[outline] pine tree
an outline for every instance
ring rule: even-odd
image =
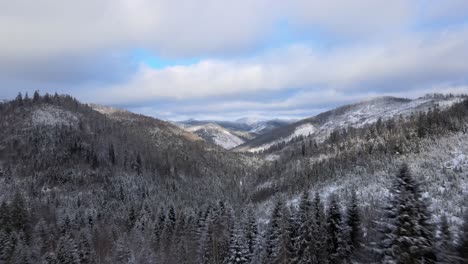
[[[437,257],[438,263],[443,263],[447,264],[452,263],[456,263],[456,255],[452,241],[452,235],[450,231],[448,221],[445,213],[441,218],[439,231],[439,235],[437,243],[438,255]]]
[[[319,194],[317,191],[313,203],[314,222],[314,228],[312,231],[312,236],[314,239],[315,244],[313,248],[314,252],[312,254],[312,263],[324,263],[324,264],[328,262],[327,243],[328,238],[326,226],[325,210]]]
[[[60,238],[58,242],[56,253],[57,259],[58,262],[62,264],[74,264],[79,263],[79,259],[77,251],[77,248],[72,238],[67,235],[65,235]]]
[[[11,235],[4,230],[0,230],[0,263],[8,263],[13,254],[13,253],[15,246],[15,242],[13,239],[12,235]]]
[[[169,210],[168,217],[168,223],[167,221],[168,228],[172,229],[173,231],[176,225],[176,219],[175,210],[173,206],[171,206]]]
[[[109,144],[109,148],[108,153],[109,159],[112,165],[115,165],[116,163],[116,156],[114,146],[111,142],[111,144]]]
[[[30,249],[21,241],[19,241],[15,247],[10,263],[15,264],[31,264],[35,263],[33,260],[31,253],[32,253]]]
[[[272,214],[271,221],[266,239],[265,249],[265,253],[263,263],[279,264],[279,263],[283,264],[290,263],[290,261],[288,258],[288,250],[287,246],[289,237],[287,233],[287,215],[282,201],[278,200],[273,210]]]
[[[57,256],[52,252],[50,252],[46,254],[43,258],[42,263],[45,264],[60,264],[57,259]]]
[[[226,264],[244,264],[250,262],[249,255],[249,246],[246,242],[246,238],[240,226],[236,223],[231,233],[229,252],[228,256],[224,262]]]
[[[23,97],[21,91],[20,94],[19,92],[16,98],[15,101],[16,102],[18,106],[23,106]]]
[[[249,207],[246,212],[246,214],[244,217],[244,223],[245,237],[248,248],[248,259],[252,259],[254,252],[258,236],[258,228],[256,220],[254,211],[252,207]]]
[[[38,103],[40,99],[40,96],[39,91],[36,90],[33,95],[33,101],[34,103]]]
[[[466,212],[464,218],[464,224],[463,224],[460,236],[460,241],[459,245],[457,249],[459,258],[461,263],[468,263],[468,212]]]
[[[297,260],[296,263],[303,264],[312,262],[312,257],[311,255],[314,251],[315,241],[313,241],[312,232],[314,229],[314,221],[312,213],[312,205],[309,198],[307,191],[302,194],[299,206],[298,216],[299,220],[299,236],[295,238],[296,249],[296,256]]]
[[[22,195],[20,192],[16,192],[10,207],[10,221],[12,228],[16,231],[21,231],[25,232],[28,225],[28,214],[26,210],[26,206]]]
[[[127,222],[127,230],[130,231],[132,230],[135,225],[135,223],[137,218],[137,214],[133,206],[132,205],[129,211]]]
[[[327,225],[328,235],[327,245],[328,247],[328,255],[329,263],[340,263],[340,256],[339,254],[340,246],[342,246],[342,237],[343,239],[342,230],[342,218],[336,195],[332,195],[328,211]]]
[[[393,187],[391,190],[392,198],[388,207],[386,215],[387,219],[385,224],[383,244],[383,263],[436,263],[436,256],[434,250],[434,241],[433,228],[429,221],[431,221],[426,203],[422,197],[420,192],[418,183],[414,180],[408,167],[405,163],[401,168],[397,176]]]
[[[82,231],[79,237],[78,254],[79,259],[79,263],[84,264],[88,264],[95,263],[95,255],[91,241],[88,235],[85,230],[83,231]]]
[[[355,191],[353,190],[350,203],[346,213],[347,241],[350,251],[350,255],[349,257],[355,261],[359,261],[359,257],[360,251],[363,241],[363,237],[361,227],[361,219],[358,206],[358,203]]]
[[[0,206],[0,231],[2,230],[8,233],[12,231],[11,220],[10,211],[9,207],[5,201],[4,200]]]
[[[127,245],[122,237],[116,241],[116,246],[115,244],[116,249],[116,253],[117,263],[128,263],[131,257],[131,253]]]
[[[301,223],[297,212],[292,208],[290,211],[290,215],[289,219],[287,232],[289,237],[289,241],[288,248],[289,258],[292,264],[294,263],[294,264],[298,262],[298,257],[297,253],[298,249],[298,238],[300,235],[300,229]]]

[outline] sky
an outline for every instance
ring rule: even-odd
[[[201,119],[234,120],[241,117],[272,118],[297,118],[308,117],[341,105],[383,95],[416,98],[428,93],[468,93],[468,0],[462,0],[346,0],[235,0],[83,0],[79,1],[57,0],[0,0],[0,100],[12,99],[20,92],[62,93],[74,96],[83,102],[109,105],[168,120]]]

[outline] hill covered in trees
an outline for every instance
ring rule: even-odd
[[[341,127],[322,140],[309,136],[303,136],[283,146],[257,155],[231,152],[212,145],[170,123],[120,110],[85,105],[68,96],[54,95],[40,96],[37,92],[32,98],[20,95],[15,100],[0,104],[0,263],[467,263],[468,221],[464,202],[467,194],[468,172],[468,100],[460,100],[448,107],[432,106],[425,111],[383,119],[357,127]]]

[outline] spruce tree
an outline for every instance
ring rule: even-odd
[[[387,222],[385,224],[383,244],[383,263],[436,263],[436,256],[434,246],[434,239],[433,228],[430,222],[430,215],[425,201],[421,195],[419,185],[413,178],[409,170],[408,165],[404,164],[400,169],[395,181],[394,185],[391,190],[392,196],[389,205],[386,209]]]
[[[286,264],[291,262],[288,258],[288,250],[287,246],[289,237],[287,233],[287,215],[285,215],[285,208],[283,202],[279,199],[273,210],[270,224],[266,238],[265,246],[264,250],[265,250],[264,258],[262,263],[269,264]]]
[[[24,199],[21,193],[20,192],[16,192],[12,202],[11,201],[10,210],[10,221],[12,228],[16,231],[21,231],[25,232],[28,226],[28,212],[26,211],[26,207]]]
[[[5,201],[4,200],[0,206],[0,231],[4,231],[7,233],[11,232],[12,229],[11,222],[10,210],[9,207]]]
[[[347,242],[349,247],[350,253],[349,257],[355,261],[359,261],[359,256],[363,241],[363,236],[361,228],[361,219],[358,206],[358,203],[355,191],[353,190],[350,203],[346,212],[346,228]]]
[[[297,263],[301,264],[312,263],[312,258],[311,254],[313,253],[315,244],[312,237],[312,232],[314,229],[314,221],[312,213],[312,205],[310,201],[307,191],[302,194],[300,202],[298,214],[299,224],[299,235],[295,239],[295,243],[297,247],[296,252]]]
[[[342,237],[343,239],[342,230],[342,218],[341,214],[336,195],[332,195],[331,198],[329,207],[328,212],[327,224],[328,236],[327,244],[328,250],[328,257],[329,263],[340,263],[339,248],[342,244]]]
[[[12,235],[11,235],[4,230],[0,230],[0,263],[8,263],[13,254],[13,253],[15,246],[15,242],[13,239]]]
[[[468,212],[466,212],[464,218],[464,223],[461,230],[460,237],[460,242],[458,248],[458,256],[460,260],[461,263],[468,263]]]
[[[447,218],[445,214],[441,218],[439,230],[439,235],[437,241],[437,245],[438,253],[437,257],[438,263],[443,263],[447,264],[456,262],[456,254],[454,250],[453,239],[449,226]]]
[[[288,227],[287,231],[289,236],[289,241],[288,248],[289,258],[292,264],[294,264],[298,262],[298,253],[297,255],[298,247],[298,238],[300,235],[300,229],[301,223],[299,219],[298,212],[297,212],[292,208],[290,212]]]
[[[64,264],[74,264],[79,263],[79,259],[76,245],[74,242],[72,238],[67,235],[65,235],[60,238],[58,242],[56,253],[57,259],[58,262]]]
[[[226,264],[243,264],[250,263],[249,254],[249,246],[246,242],[246,238],[240,226],[236,223],[231,233],[229,252],[228,256],[224,262]]]
[[[12,257],[9,263],[14,264],[32,264],[36,262],[34,260],[33,262],[32,252],[28,246],[23,243],[23,242],[19,240],[15,247]]]
[[[95,263],[95,255],[91,241],[85,229],[84,231],[82,231],[79,237],[78,252],[79,262],[82,264],[90,264]]]
[[[258,228],[255,216],[255,213],[252,207],[249,207],[246,211],[244,218],[244,224],[245,236],[246,242],[248,246],[248,259],[252,259],[257,241],[258,235]]]
[[[312,235],[315,244],[313,248],[312,259],[312,263],[327,263],[328,259],[327,248],[327,238],[328,240],[326,225],[325,211],[324,206],[321,200],[318,192],[316,192],[313,204],[314,225],[314,229],[312,231]]]

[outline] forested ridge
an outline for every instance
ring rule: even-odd
[[[310,137],[298,138],[289,144],[263,154],[273,156],[272,161],[262,161],[262,156],[230,152],[204,143],[167,122],[126,112],[105,115],[67,95],[40,95],[36,93],[32,97],[19,95],[14,101],[0,103],[0,263],[468,263],[468,215],[462,202],[466,197],[467,176],[463,166],[436,168],[437,163],[420,165],[435,160],[433,145],[437,142],[455,142],[464,148],[468,128],[468,99],[463,100],[444,110],[437,108],[407,117],[398,117],[360,128],[350,128],[334,132],[322,143]],[[456,201],[450,210],[440,211],[444,204],[433,202]],[[377,196],[365,190],[369,185],[382,189]],[[449,192],[433,192],[440,180]],[[326,188],[343,182],[340,188]]]

